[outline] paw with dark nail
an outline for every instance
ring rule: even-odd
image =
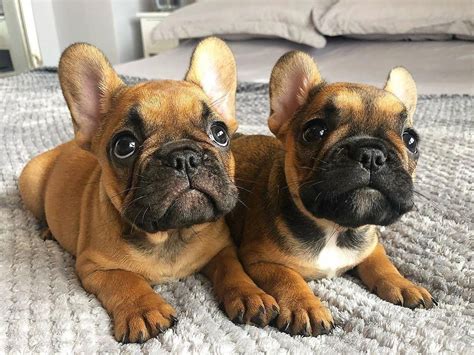
[[[223,301],[224,308],[232,322],[239,324],[251,324],[256,326],[263,327],[267,325],[275,318],[278,313],[279,309],[278,305],[273,297],[267,294],[257,287],[253,285],[245,288],[244,287],[234,288],[225,293]]]
[[[176,322],[175,310],[160,297],[160,296],[153,292],[144,296],[132,303],[123,303],[113,312],[115,338],[123,343],[142,343],[156,336],[160,333],[169,328]]]
[[[283,300],[279,300],[280,310],[278,315],[273,323],[277,328],[292,335],[315,336],[322,334],[326,334],[333,323],[332,317],[329,311],[321,303],[318,298],[311,294],[308,294],[308,296],[302,299],[297,300],[293,299]]]
[[[416,285],[410,281],[398,275],[388,275],[388,276],[377,281],[377,283],[374,289],[377,295],[381,298],[396,305],[397,305],[413,309],[417,308],[421,306],[427,309],[431,308],[435,304],[429,292],[425,288]]]

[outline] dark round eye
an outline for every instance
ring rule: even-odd
[[[409,130],[405,130],[403,134],[403,139],[404,143],[410,152],[415,153],[417,152],[418,140],[418,139],[417,135],[413,132]]]
[[[303,140],[309,143],[309,142],[313,142],[318,140],[324,137],[326,134],[328,130],[327,126],[323,121],[318,119],[314,119],[306,123],[305,127],[303,131]]]
[[[223,147],[227,146],[229,142],[229,138],[225,124],[221,122],[213,122],[210,128],[210,138],[218,145]]]
[[[115,156],[119,159],[125,159],[130,157],[136,152],[137,148],[137,142],[134,136],[130,134],[126,134],[119,136],[116,140],[113,148],[113,152]]]

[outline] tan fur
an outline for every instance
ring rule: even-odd
[[[387,81],[384,87],[384,90],[393,94],[404,104],[408,111],[408,123],[411,127],[413,124],[413,116],[416,108],[417,100],[417,92],[416,85],[412,76],[405,68],[401,67],[397,67],[392,69],[388,76]]]
[[[434,300],[426,289],[411,282],[403,277],[389,259],[385,252],[384,247],[379,243],[371,254],[358,265],[357,272],[362,281],[367,287],[371,291],[375,293],[380,297],[389,302],[411,308],[415,308],[421,305],[426,308],[432,308]]]
[[[362,99],[358,94],[350,90],[345,89],[343,84],[335,90],[336,94],[334,98],[334,102],[337,107],[346,115],[356,116],[360,116],[365,109]]]
[[[368,135],[381,127],[386,130],[406,170],[413,175],[416,163],[408,157],[407,150],[399,133],[401,116],[406,108],[409,116],[406,124],[410,127],[416,101],[416,88],[405,70],[397,69],[389,76],[397,82],[388,80],[385,91],[368,85],[348,83],[324,84],[313,60],[305,54],[291,51],[280,59],[273,70],[270,82],[271,113],[268,124],[277,138],[258,136],[242,136],[233,141],[232,148],[236,161],[236,182],[243,192],[239,195],[242,202],[227,218],[232,233],[239,244],[239,254],[246,271],[261,288],[276,299],[280,307],[280,314],[276,320],[276,327],[292,334],[315,335],[326,333],[333,325],[332,316],[304,281],[329,276],[327,270],[319,269],[315,260],[322,256],[296,238],[290,227],[301,228],[298,224],[290,226],[283,217],[281,202],[286,191],[300,214],[313,222],[328,236],[336,236],[348,229],[326,219],[318,218],[305,208],[300,196],[299,189],[308,179],[313,170],[313,159],[319,162],[329,149],[348,135],[352,126]],[[408,307],[415,307],[421,304],[427,308],[433,305],[430,294],[424,289],[403,278],[389,260],[379,242],[379,233],[376,226],[360,226],[357,231],[364,234],[368,240],[363,249],[352,254],[347,251],[348,260],[334,260],[340,267],[336,271],[337,276],[355,267],[363,283],[382,298],[393,303],[401,303]],[[305,123],[324,114],[321,110],[329,101],[336,107],[340,121],[325,139],[325,143],[314,157],[305,155],[299,149],[295,141],[297,134]],[[366,111],[370,110],[370,121]]]
[[[123,127],[127,114],[132,107],[139,107],[140,115],[153,135],[142,148],[143,152],[136,164],[143,164],[165,137],[180,137],[182,132],[193,131],[202,142],[207,142],[210,138],[195,125],[201,114],[203,101],[212,107],[213,93],[200,86],[201,81],[166,81],[146,82],[131,86],[125,86],[100,51],[90,45],[77,44],[68,48],[63,55],[59,67],[61,85],[73,119],[76,138],[34,158],[25,168],[20,177],[20,191],[26,206],[38,218],[46,222],[52,235],[67,251],[76,256],[76,270],[85,289],[96,295],[113,318],[115,338],[123,342],[142,342],[173,325],[176,312],[166,301],[153,291],[150,285],[178,279],[202,270],[212,281],[218,300],[231,318],[239,322],[254,323],[262,316],[272,319],[279,310],[275,300],[257,287],[244,271],[239,262],[224,219],[191,227],[148,234],[141,231],[135,231],[135,237],[142,238],[146,248],[138,248],[123,236],[125,221],[120,212],[131,197],[127,190],[127,180],[119,170],[113,168],[107,156],[107,147],[111,137]],[[216,69],[220,77],[225,76],[222,86],[230,101],[221,107],[233,114],[235,99],[235,63],[230,51],[222,41],[212,38],[202,42],[194,55],[189,72],[204,75],[193,63],[201,60],[200,56],[221,59],[230,66],[218,65],[204,70]],[[234,174],[234,158],[230,153],[224,160],[228,175],[232,178]],[[233,115],[225,118],[232,130],[236,130],[237,124]]]
[[[216,109],[228,124],[232,133],[237,130],[237,121],[234,119],[235,115],[235,96],[237,83],[235,79],[237,70],[230,50],[224,43],[216,38],[211,37],[204,43],[200,43],[196,48],[191,59],[191,64],[186,76],[186,80],[193,83],[207,86],[212,82],[216,80],[221,82],[214,91],[216,97],[213,103]],[[203,75],[209,66],[214,66],[218,68],[217,73],[217,77]],[[225,106],[231,108],[225,110]]]
[[[46,189],[46,184],[55,161],[60,152],[56,148],[40,155],[28,163],[25,167],[19,179],[19,188],[24,203],[28,210],[30,210],[37,219],[44,220],[45,216],[44,205],[44,193]]]
[[[280,136],[286,132],[285,115],[292,115],[298,106],[305,102],[309,94],[309,90],[320,83],[322,80],[318,70],[311,64],[312,60],[310,56],[304,53],[293,51],[282,56],[272,70],[272,77],[275,79],[270,82],[270,98],[271,114],[268,120],[268,124],[270,129],[276,136]]]

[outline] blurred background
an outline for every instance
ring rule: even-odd
[[[182,79],[193,48],[199,38],[214,35],[227,39],[236,56],[240,81],[267,82],[272,66],[283,53],[295,49],[306,51],[316,59],[324,76],[331,81],[353,81],[380,84],[392,66],[405,65],[415,76],[421,93],[474,93],[474,0],[293,0],[68,0],[0,0],[0,76],[11,75],[42,66],[57,66],[61,52],[70,44],[76,42],[89,42],[100,48],[121,74],[150,78]]]

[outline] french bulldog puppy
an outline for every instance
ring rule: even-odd
[[[73,120],[75,139],[36,157],[24,168],[19,180],[20,193],[26,206],[39,220],[45,221],[53,237],[68,251],[76,257],[76,270],[84,288],[96,295],[113,318],[115,338],[123,342],[143,342],[172,326],[176,319],[176,312],[150,285],[181,278],[201,270],[211,280],[218,300],[231,318],[247,323],[261,314],[276,316],[278,307],[274,299],[265,293],[247,276],[237,258],[235,249],[223,216],[235,206],[238,194],[234,181],[234,161],[229,145],[229,137],[237,128],[235,116],[236,68],[232,53],[222,40],[210,38],[201,42],[194,51],[185,81],[164,80],[143,82],[132,86],[125,85],[99,50],[89,44],[74,44],[65,50],[59,63],[59,76],[62,90]]]
[[[231,231],[239,245],[239,255],[246,271],[263,290],[274,297],[280,306],[280,312],[275,322],[278,328],[291,334],[316,335],[328,332],[334,325],[331,314],[310,289],[305,280],[337,276],[353,268],[364,284],[385,301],[411,308],[422,306],[429,309],[435,302],[428,291],[404,278],[388,258],[381,243],[376,225],[388,225],[413,208],[413,179],[419,154],[417,133],[413,130],[413,120],[417,99],[416,86],[409,72],[402,67],[393,68],[383,90],[367,85],[348,83],[327,84],[322,78],[314,61],[303,52],[290,52],[279,59],[272,72],[270,83],[270,116],[268,120],[269,127],[276,137],[262,136],[240,136],[233,140],[232,149],[236,162],[236,184],[241,187],[241,202],[227,218]],[[268,324],[269,318],[261,317],[261,325]]]

